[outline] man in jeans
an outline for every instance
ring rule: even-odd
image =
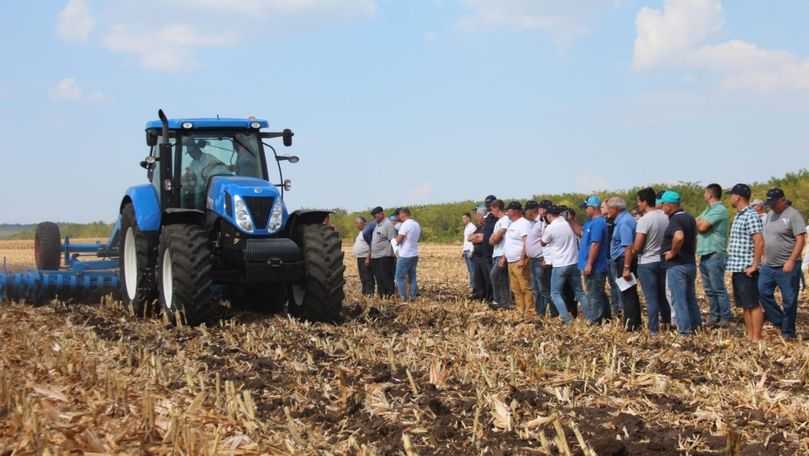
[[[610,256],[609,247],[607,247],[608,263],[608,270],[607,279],[610,289],[610,298],[611,314],[615,315],[618,317],[622,316],[623,310],[623,302],[621,292],[616,283],[616,279],[618,276],[618,272],[615,267],[615,264]],[[605,220],[607,225],[608,239],[607,246],[611,245],[612,238],[614,231],[614,220],[609,216],[609,212],[607,206],[607,201],[602,201],[601,206],[601,213]]]
[[[795,324],[797,316],[797,303],[801,270],[801,255],[805,242],[806,225],[803,218],[798,211],[788,205],[782,189],[776,187],[768,190],[766,203],[771,209],[764,227],[764,258],[759,277],[759,289],[761,302],[767,319],[777,327],[781,328],[782,338],[793,341],[796,337]],[[775,302],[774,292],[776,287],[780,288],[783,304],[783,309]]]
[[[696,272],[695,252],[696,248],[696,222],[694,218],[680,207],[680,197],[678,193],[673,191],[666,191],[660,198],[661,208],[669,217],[669,223],[665,232],[662,246],[663,256],[667,263],[667,279],[672,298],[678,330],[680,334],[686,336],[695,334],[696,330],[701,328],[701,318],[695,290]]]
[[[610,254],[619,276],[626,280],[631,280],[633,275],[637,276],[637,262],[632,250],[634,244],[637,222],[626,209],[625,201],[620,197],[615,196],[609,199],[607,203],[608,214],[616,221],[610,248]],[[636,283],[621,292],[623,304],[623,319],[622,324],[627,331],[635,331],[641,327],[640,304]]]
[[[473,244],[472,258],[475,268],[475,282],[472,295],[469,299],[476,300],[492,301],[492,290],[489,260],[491,257],[486,258],[483,248],[483,232],[485,221],[488,211],[484,206],[479,206],[476,211],[476,217],[478,225],[476,229],[468,238]]]
[[[469,240],[469,236],[475,232],[476,228],[475,224],[471,221],[471,214],[467,212],[462,215],[462,222],[464,226],[462,250],[462,256],[467,268],[469,279],[469,285],[470,289],[474,289],[475,279],[474,275],[475,269],[473,258],[473,243]]]
[[[364,296],[374,295],[375,285],[375,281],[369,265],[366,265],[366,260],[370,255],[370,245],[363,236],[363,232],[367,224],[367,220],[364,217],[360,216],[355,219],[354,223],[358,233],[353,248],[353,253],[357,261],[358,274],[361,282],[361,291]]]
[[[507,207],[507,215],[511,222],[504,235],[504,246],[505,258],[508,264],[509,280],[518,316],[521,320],[532,320],[535,314],[535,306],[534,297],[531,290],[530,267],[531,260],[527,258],[526,243],[530,225],[529,221],[524,218],[521,204],[517,201],[512,201]]]
[[[409,208],[405,207],[399,209],[399,219],[401,223],[395,242],[399,245],[399,257],[396,263],[395,280],[399,294],[403,300],[408,299],[408,290],[406,290],[405,277],[409,283],[409,301],[414,302],[417,295],[417,281],[416,270],[418,262],[418,244],[420,237],[420,226],[415,220],[411,219],[411,214]]]
[[[609,248],[607,240],[607,224],[600,211],[601,199],[596,196],[590,196],[579,207],[584,209],[588,220],[582,228],[582,236],[578,259],[578,267],[583,275],[590,308],[584,308],[585,317],[593,324],[597,324],[611,317],[609,300],[605,292],[606,278],[609,270],[608,265],[607,252]]]
[[[572,288],[575,296],[585,309],[589,309],[589,303],[582,287],[580,272],[577,267],[578,253],[578,241],[570,225],[560,214],[563,212],[559,206],[553,205],[547,210],[546,218],[549,223],[542,236],[541,243],[552,259],[551,286],[551,297],[555,306],[565,325],[571,323],[571,316],[567,308],[563,295],[565,285],[569,284]]]
[[[657,334],[659,330],[659,324],[662,320],[664,331],[671,325],[671,310],[666,294],[666,267],[661,256],[661,247],[665,231],[669,223],[668,216],[661,210],[656,207],[656,192],[648,186],[637,193],[637,203],[640,210],[643,214],[637,225],[633,251],[638,257],[638,276],[647,303],[648,328],[651,334]]]
[[[396,233],[392,222],[386,218],[382,208],[377,206],[370,212],[377,224],[372,235],[371,250],[371,254],[366,260],[366,265],[370,265],[372,271],[377,285],[377,292],[380,297],[389,297],[393,295],[395,291],[394,279],[395,267],[395,257],[391,241],[396,238]]]
[[[763,231],[763,223],[758,215],[748,202],[752,192],[748,185],[740,183],[735,185],[731,192],[731,203],[736,210],[736,215],[731,226],[728,254],[727,270],[732,273],[733,294],[736,306],[743,309],[743,315],[748,337],[754,342],[758,342],[761,337],[763,322],[763,312],[760,303],[758,284],[760,263],[764,248]]]
[[[531,263],[531,281],[535,304],[535,312],[537,316],[544,317],[548,308],[552,303],[550,297],[550,290],[549,279],[546,284],[546,274],[548,280],[550,277],[549,265],[545,262],[544,250],[541,244],[541,237],[545,226],[545,222],[543,217],[545,209],[541,208],[540,204],[533,200],[526,202],[525,208],[525,217],[529,222],[529,229],[526,241],[526,254]]]
[[[506,309],[511,307],[511,297],[508,277],[507,264],[504,257],[505,251],[504,235],[511,222],[504,212],[505,206],[502,200],[497,199],[491,203],[491,214],[498,219],[494,226],[494,230],[489,240],[490,245],[493,246],[492,257],[492,265],[491,273],[493,292],[493,301],[491,307],[494,309]]]
[[[721,201],[722,189],[718,184],[712,183],[705,188],[703,197],[708,206],[696,219],[697,227],[697,246],[696,255],[700,257],[699,267],[704,291],[709,304],[711,317],[710,321],[706,323],[705,327],[726,327],[730,325],[731,315],[730,303],[726,286],[724,282],[727,259],[728,227],[729,213]]]

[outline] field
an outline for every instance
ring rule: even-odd
[[[347,301],[341,325],[308,324],[280,315],[269,316],[223,309],[219,317],[198,328],[172,327],[159,318],[139,320],[111,299],[89,304],[53,302],[37,309],[21,303],[3,303],[0,312],[0,454],[83,452],[90,454],[596,454],[809,454],[809,345],[784,342],[772,331],[760,345],[745,341],[742,326],[702,333],[688,340],[669,332],[653,339],[644,331],[626,334],[615,323],[592,328],[579,321],[566,328],[558,321],[518,322],[507,312],[491,312],[483,304],[466,301],[466,273],[456,246],[425,245],[419,264],[420,301],[413,305],[360,297],[354,259],[347,252]],[[8,256],[14,268],[31,266],[31,244],[0,242],[0,256]],[[801,296],[798,333],[809,331],[807,295]]]

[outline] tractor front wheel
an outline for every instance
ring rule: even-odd
[[[156,233],[143,232],[139,229],[132,204],[126,204],[121,213],[121,222],[119,248],[121,294],[125,305],[131,304],[135,315],[139,317],[147,317],[156,313],[156,287],[154,276],[157,254],[156,255],[157,237]]]
[[[302,249],[305,272],[303,281],[299,284],[292,285],[290,290],[289,311],[295,316],[312,321],[324,321],[331,322],[336,321],[342,308],[344,297],[344,286],[345,282],[342,246],[339,234],[329,226],[322,224],[308,224],[298,229],[295,240]]]
[[[159,299],[162,308],[172,322],[179,320],[186,324],[194,325],[203,322],[217,306],[211,290],[211,272],[212,268],[210,243],[205,229],[201,226],[189,224],[177,224],[164,227],[159,238],[158,283]]]

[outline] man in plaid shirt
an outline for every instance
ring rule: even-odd
[[[731,203],[737,212],[731,226],[726,270],[732,273],[732,281],[734,300],[737,307],[742,308],[748,337],[755,342],[760,341],[764,317],[763,311],[759,299],[758,281],[759,277],[759,267],[764,249],[763,224],[761,219],[756,212],[749,204],[751,190],[748,185],[740,183],[734,186],[731,191]]]

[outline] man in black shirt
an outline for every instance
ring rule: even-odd
[[[490,271],[491,267],[489,266],[491,255],[486,256],[484,253],[484,246],[489,244],[483,242],[483,235],[485,219],[488,212],[484,205],[476,209],[477,227],[474,233],[467,239],[473,243],[473,247],[472,260],[475,268],[473,292],[470,299],[492,301],[492,287]]]
[[[493,252],[494,246],[490,245],[489,240],[494,231],[494,227],[498,219],[491,212],[491,203],[497,199],[494,195],[490,195],[485,198],[484,203],[487,214],[484,220],[483,227],[483,240],[482,238],[483,246],[483,255],[486,259],[490,272],[493,266]]]
[[[669,217],[669,225],[665,232],[661,249],[663,260],[667,262],[667,280],[672,296],[672,303],[676,311],[676,321],[679,333],[683,335],[693,335],[697,329],[701,329],[701,318],[695,290],[696,272],[695,254],[696,248],[696,222],[693,216],[683,210],[680,206],[680,195],[673,191],[666,191],[660,198],[661,208]]]

